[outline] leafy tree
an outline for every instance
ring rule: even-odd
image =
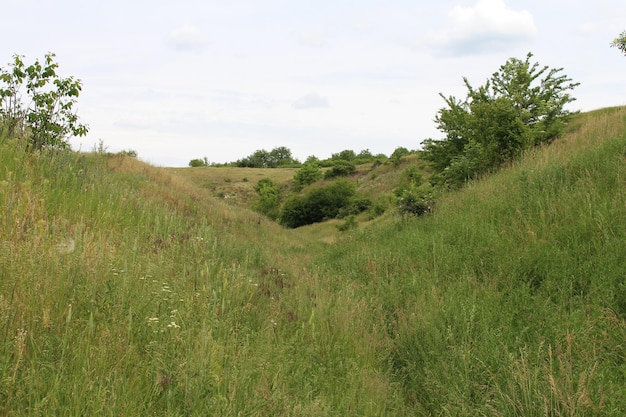
[[[356,153],[352,150],[343,150],[343,151],[331,155],[331,159],[333,160],[352,161],[357,158],[356,157]]]
[[[615,38],[611,44],[611,47],[615,47],[619,49],[625,56],[626,54],[626,31],[624,31],[616,38]]]
[[[237,161],[236,164],[239,167],[244,167],[261,168],[268,167],[269,157],[269,152],[264,149],[256,151],[252,154],[242,159]]]
[[[377,160],[377,157],[372,154],[369,150],[370,149],[364,149],[366,150],[361,150],[354,160],[355,165],[356,164],[363,164],[373,162]]]
[[[291,165],[300,163],[294,158],[293,158],[291,150],[283,146],[274,148],[269,154],[269,167],[275,167]]]
[[[47,53],[43,63],[38,60],[28,66],[24,65],[23,56],[15,55],[7,70],[0,68],[0,117],[9,130],[9,134],[28,134],[30,148],[37,150],[44,148],[68,148],[67,139],[71,136],[85,136],[89,130],[87,126],[79,123],[77,115],[73,109],[82,88],[81,81],[72,77],[62,78],[57,74],[58,65],[54,60],[55,54]],[[25,93],[29,104],[25,106],[21,99]]]
[[[403,147],[397,147],[394,151],[390,156],[390,160],[394,166],[398,166],[401,162],[402,158],[410,154],[410,152],[407,148]]]
[[[320,162],[319,158],[314,155],[309,155],[311,156],[308,156],[305,162],[306,163],[314,163],[319,164]]]
[[[302,166],[296,173],[294,176],[294,190],[297,192],[301,191],[304,187],[313,183],[321,179],[323,175],[321,169],[317,163],[306,162]]]
[[[209,166],[209,162],[207,158],[205,157],[202,159],[193,159],[189,162],[189,166],[192,167],[204,167]]]
[[[360,160],[369,161],[375,158],[373,154],[368,150],[370,149],[365,149],[358,152],[360,153],[356,155],[356,159]]]
[[[435,120],[439,129],[446,134],[445,140],[424,140],[424,155],[432,164],[441,181],[452,186],[459,186],[465,181],[515,158],[526,148],[551,142],[562,133],[566,122],[572,114],[564,106],[575,100],[568,92],[580,84],[561,74],[562,68],[554,69],[529,62],[533,55],[529,53],[524,61],[514,58],[509,59],[484,85],[476,89],[464,78],[468,93],[467,98],[463,101],[441,95],[448,106],[439,110]]]
[[[258,150],[247,157],[237,161],[236,164],[239,167],[266,168],[275,168],[281,166],[297,164],[299,162],[292,157],[291,151],[285,147],[278,147],[269,152],[264,149]]]

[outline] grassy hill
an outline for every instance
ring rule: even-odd
[[[49,152],[27,155],[16,140],[0,139],[0,415],[148,415],[179,416],[482,415],[500,416],[565,415],[623,415],[626,400],[626,108],[610,108],[576,116],[567,135],[546,148],[534,150],[512,166],[439,199],[435,213],[422,218],[404,219],[391,215],[346,234],[325,223],[288,231],[244,208],[214,197],[215,190],[176,172],[149,166],[130,157]],[[389,171],[363,175],[358,185],[374,195],[391,191],[380,183],[399,174],[402,168],[383,167]],[[214,183],[254,185],[256,172],[233,172]]]

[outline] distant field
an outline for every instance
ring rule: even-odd
[[[196,167],[194,168],[167,168],[167,170],[179,176],[184,177],[200,187],[210,190],[211,194],[217,197],[223,198],[231,203],[243,206],[247,206],[250,200],[256,195],[254,187],[258,181],[264,178],[268,178],[277,183],[288,183],[293,177],[298,168],[252,168],[230,167]]]

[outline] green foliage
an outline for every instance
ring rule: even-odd
[[[296,228],[305,225],[323,221],[337,217],[341,209],[349,204],[352,198],[356,193],[354,184],[344,179],[340,179],[333,183],[323,187],[316,188],[308,192],[305,196],[293,195],[286,200],[282,207],[280,215],[280,222],[287,227],[292,228]]]
[[[564,106],[575,99],[568,92],[579,85],[564,75],[559,75],[563,68],[551,69],[546,66],[540,68],[538,63],[531,64],[532,54],[528,54],[525,61],[514,58],[509,59],[484,85],[475,90],[464,77],[468,95],[463,101],[441,95],[448,107],[440,109],[435,120],[439,128],[447,137],[442,140],[424,140],[424,157],[431,162],[438,178],[447,185],[455,187],[518,157],[524,150],[534,146],[550,143],[563,132],[565,124],[572,114]]]
[[[117,153],[118,155],[130,157],[135,158],[139,155],[138,154],[135,150],[129,149],[127,150],[122,150]]]
[[[276,147],[271,151],[267,151],[263,149],[255,151],[255,152],[247,157],[237,161],[236,166],[241,167],[264,168],[274,168],[294,165],[298,165],[299,163],[292,155],[291,150],[285,147]]]
[[[401,215],[412,215],[421,216],[431,212],[435,201],[432,195],[432,188],[429,184],[424,182],[422,173],[417,166],[413,165],[408,167],[403,171],[401,180],[398,185],[394,190],[394,194],[396,198],[396,204]]]
[[[417,222],[375,223],[329,249],[328,254],[317,262],[322,274],[339,276],[346,284],[334,291],[353,289],[360,301],[374,306],[391,345],[386,368],[400,388],[412,415],[485,416],[620,416],[626,406],[624,383],[626,327],[624,316],[626,309],[626,265],[623,261],[623,243],[626,238],[626,197],[623,174],[626,167],[626,107],[618,110],[602,111],[575,117],[583,126],[557,143],[527,152],[515,166],[470,184],[466,189],[439,197],[436,214],[424,217]]]
[[[345,218],[345,220],[343,224],[337,225],[337,229],[342,232],[358,228],[358,223],[357,223],[355,215],[350,215]]]
[[[43,64],[38,60],[28,66],[24,65],[23,57],[15,54],[8,70],[0,69],[0,117],[8,131],[9,137],[18,134],[29,136],[29,147],[35,150],[46,148],[67,148],[69,136],[85,136],[89,130],[87,126],[79,123],[78,117],[73,108],[79,96],[82,86],[81,82],[73,77],[61,78],[57,73],[58,64],[54,60],[55,55],[51,53],[45,55]],[[27,106],[21,101],[24,94],[27,98]]]
[[[302,190],[305,186],[309,185],[323,178],[322,170],[316,162],[305,162],[302,166],[296,173],[294,176],[294,191],[298,192]]]
[[[371,220],[384,214],[387,208],[387,204],[381,200],[377,201],[371,205],[368,211],[368,219]]]
[[[342,218],[356,215],[365,211],[369,210],[372,206],[372,202],[370,198],[354,196],[349,201],[345,206],[341,208],[337,214],[337,217]]]
[[[205,157],[201,159],[193,159],[188,163],[189,167],[204,167],[209,166],[209,162],[207,158],[208,157]]]
[[[625,56],[626,54],[626,31],[624,31],[616,38],[615,38],[611,44],[611,47],[615,47],[619,49]]]
[[[381,154],[375,156],[367,149],[361,150],[358,154],[352,150],[347,149],[337,153],[333,153],[330,158],[320,161],[319,159],[315,158],[319,165],[323,167],[331,167],[338,163],[342,163],[346,161],[356,165],[368,163],[376,161],[378,159],[386,159],[386,156]]]
[[[401,215],[409,215],[422,216],[431,213],[434,205],[434,200],[431,194],[416,187],[407,187],[399,190],[397,197],[397,203],[398,209]]]
[[[257,185],[255,186],[255,190],[259,196],[259,200],[253,204],[253,209],[273,220],[277,219],[279,215],[282,198],[280,187],[267,177],[258,181]]]
[[[324,173],[324,179],[330,179],[344,176],[348,176],[356,172],[356,166],[353,162],[345,160],[334,160],[329,170]]]
[[[394,151],[390,156],[389,160],[394,166],[398,166],[401,162],[403,157],[404,157],[410,154],[410,152],[407,148],[403,147],[397,147]]]
[[[626,107],[577,115],[578,129],[555,144],[526,152],[516,165],[437,199],[437,214],[408,222],[388,217],[341,236],[333,224],[287,231],[253,213],[210,198],[211,192],[138,160],[105,153],[26,152],[17,139],[0,134],[0,410],[1,416],[353,416],[622,416],[626,407],[626,263],[623,256],[626,237]],[[402,175],[408,183],[414,176],[408,168]],[[241,179],[241,171],[228,174]]]
[[[356,158],[356,153],[352,150],[344,150],[340,152],[332,154],[331,156],[331,160],[338,161],[354,161]]]

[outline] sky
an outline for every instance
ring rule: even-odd
[[[523,59],[532,51],[534,62],[558,69],[581,85],[572,92],[577,99],[568,108],[581,111],[626,104],[626,57],[609,43],[626,29],[626,2],[615,0],[574,1],[556,0],[290,0],[176,0],[110,0],[102,3],[79,0],[23,0],[4,3],[0,39],[0,68],[7,68],[14,54],[24,55],[27,65],[53,51],[62,77],[73,76],[81,80],[83,89],[75,107],[82,122],[90,126],[88,136],[69,139],[74,150],[90,151],[102,144],[110,151],[134,150],[142,160],[157,166],[187,166],[190,160],[205,157],[212,163],[234,162],[259,150],[285,146],[301,161],[312,155],[324,159],[345,149],[389,155],[399,146],[418,150],[423,139],[444,137],[433,122],[438,110],[446,105],[439,93],[465,98],[464,76],[475,86],[481,85],[511,57]]]

